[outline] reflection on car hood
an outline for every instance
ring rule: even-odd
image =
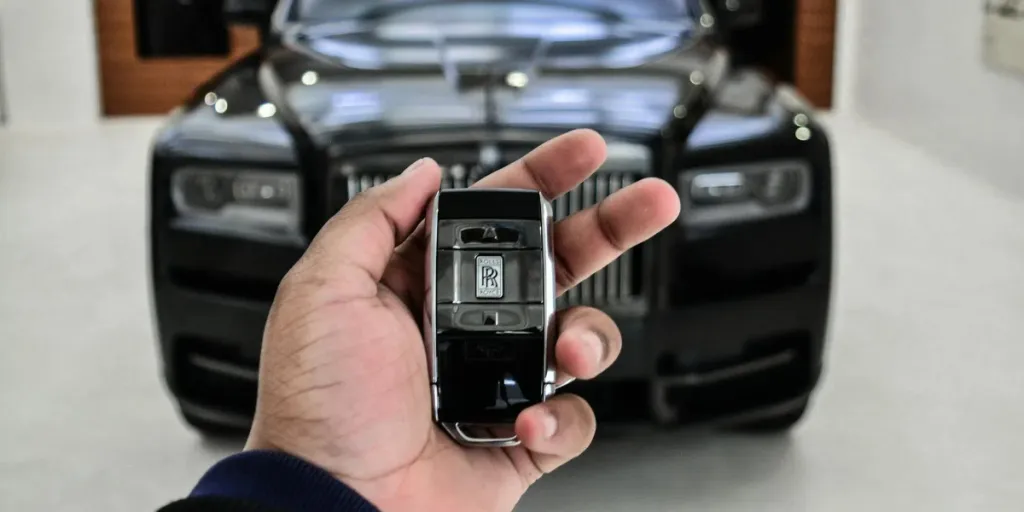
[[[683,51],[680,35],[651,31],[570,44],[529,37],[506,38],[468,44],[445,40],[395,46],[386,44],[363,32],[317,40],[275,53],[267,61],[280,87],[274,98],[316,139],[343,132],[361,135],[432,129],[497,126],[504,128],[561,129],[587,127],[626,134],[655,134],[670,120],[673,109],[695,88],[690,75],[707,63],[707,54],[696,50]]]
[[[555,66],[478,68],[463,66],[457,75],[448,74],[439,62],[372,70],[352,68],[296,51],[279,49],[270,55],[248,58],[202,89],[159,136],[157,149],[183,155],[263,162],[296,163],[292,139],[283,122],[289,118],[318,142],[325,143],[377,139],[401,133],[444,130],[483,133],[491,129],[536,129],[555,132],[582,127],[591,127],[609,136],[646,137],[659,133],[694,87],[707,56],[699,51],[669,52],[648,63],[628,69],[572,68]],[[757,116],[706,117],[689,143],[720,144],[738,135],[769,129],[772,123]]]
[[[507,127],[542,127],[549,128],[614,126],[617,131],[656,131],[662,127],[678,99],[677,82],[670,78],[635,77],[628,76],[584,77],[563,76],[543,78],[520,90],[492,89],[457,90],[443,80],[427,76],[401,76],[384,81],[369,77],[320,82],[312,87],[293,83],[286,87],[285,98],[306,128],[315,135],[346,131],[371,131],[420,130],[453,127],[496,125]]]

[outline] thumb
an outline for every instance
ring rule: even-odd
[[[303,258],[305,264],[317,269],[317,274],[327,278],[355,267],[368,273],[375,281],[379,281],[397,245],[407,238],[422,218],[425,210],[440,186],[441,171],[435,160],[424,158],[415,162],[399,175],[380,185],[358,194],[327,222],[313,240]]]

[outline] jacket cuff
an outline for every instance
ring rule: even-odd
[[[281,452],[265,451],[247,451],[230,456],[220,461],[207,471],[191,493],[189,497],[225,497],[257,502],[270,507],[285,510],[314,510],[354,512],[379,512],[377,508],[356,492],[324,470],[301,459]]]

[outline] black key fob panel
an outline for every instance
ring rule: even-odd
[[[555,391],[553,344],[555,294],[552,231],[553,215],[551,205],[537,190],[465,189],[439,191],[427,220],[429,235],[424,331],[430,366],[434,418],[455,440],[463,444],[481,446],[514,446],[519,442],[510,429],[521,411],[550,397]]]

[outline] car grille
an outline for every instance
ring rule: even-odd
[[[559,298],[559,306],[574,305],[616,306],[635,308],[643,302],[642,246],[627,251],[624,255]],[[640,172],[618,171],[600,171],[575,189],[554,201],[553,208],[557,220],[563,219],[574,213],[594,205],[616,191],[629,185],[638,179]],[[348,198],[383,183],[397,174],[370,171],[354,172],[342,173]],[[473,166],[455,164],[444,166],[442,189],[463,188],[472,185],[479,174]]]

